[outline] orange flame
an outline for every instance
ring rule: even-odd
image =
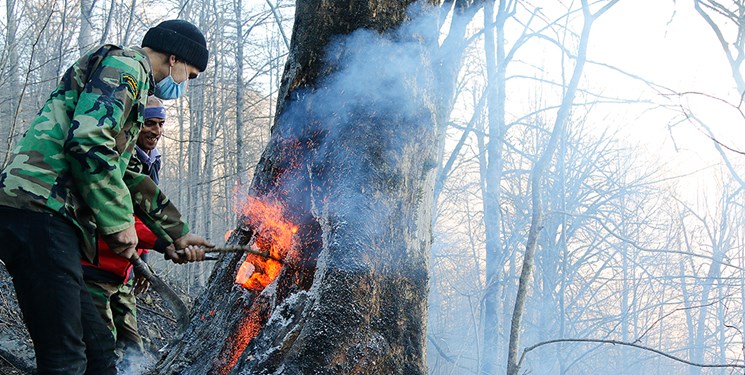
[[[270,254],[272,258],[282,259],[286,256],[293,244],[293,234],[297,232],[298,228],[284,217],[282,205],[269,203],[254,197],[248,197],[242,206],[242,213],[250,225],[258,230],[255,241],[252,246],[261,252]],[[261,290],[271,283],[279,274],[283,264],[275,260],[249,254],[237,272],[235,282],[250,290]]]
[[[257,335],[266,319],[269,305],[267,299],[259,297],[254,304],[252,304],[237,324],[234,331],[228,336],[227,343],[222,349],[214,368],[207,372],[211,374],[227,375],[235,366],[251,340]]]

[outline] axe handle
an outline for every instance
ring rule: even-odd
[[[134,268],[136,273],[142,276],[149,281],[152,287],[163,299],[172,310],[176,318],[179,332],[183,332],[187,326],[189,321],[188,313],[188,309],[185,304],[174,290],[158,276],[152,272],[150,268],[139,256],[135,255],[130,261]]]
[[[228,253],[235,252],[248,253],[263,257],[263,258],[270,259],[274,260],[280,263],[284,263],[282,259],[277,258],[266,252],[262,252],[254,249],[249,246],[244,246],[237,245],[233,246],[218,247],[208,248],[204,248],[206,254],[215,253]],[[177,250],[176,252],[179,256],[184,255],[184,250]],[[204,260],[215,260],[216,258],[209,257]]]

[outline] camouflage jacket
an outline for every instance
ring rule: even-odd
[[[138,173],[137,168],[128,168],[138,134],[144,121],[143,112],[150,89],[154,86],[149,59],[143,50],[135,47],[130,48],[104,45],[84,55],[68,69],[16,147],[9,162],[0,173],[0,205],[42,212],[55,212],[70,220],[80,230],[84,255],[89,261],[94,262],[96,233],[107,235],[121,231],[133,225],[135,212],[156,235],[171,242],[189,232],[188,227],[175,207],[148,176]]]

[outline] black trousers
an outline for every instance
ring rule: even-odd
[[[116,374],[114,338],[97,311],[83,280],[78,237],[74,226],[64,218],[52,213],[42,213],[0,206],[0,258],[5,264],[12,278],[21,311],[34,345],[38,374]]]

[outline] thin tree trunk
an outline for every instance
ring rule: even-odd
[[[215,78],[212,81],[211,90],[212,94],[207,101],[210,111],[210,120],[207,128],[208,135],[205,141],[205,158],[204,169],[205,173],[204,186],[204,207],[202,210],[201,220],[204,224],[204,231],[206,238],[211,240],[213,235],[213,228],[212,213],[214,212],[213,201],[213,192],[214,178],[216,170],[215,165],[215,145],[217,137],[217,132],[224,122],[221,114],[226,111],[220,110],[224,103],[219,100],[219,91],[218,83],[221,79],[223,74],[223,70],[222,54],[218,52],[213,54],[215,62],[213,66]],[[210,34],[210,45],[217,45],[216,40],[222,39],[222,20],[215,0],[210,3],[216,16],[215,29],[216,31]],[[200,262],[200,286],[205,285],[207,276],[204,270],[204,262]]]
[[[286,35],[277,9],[272,3],[270,0],[266,0],[266,2],[270,8],[276,23],[277,23],[282,39],[285,45],[289,50],[290,47],[289,40]]]
[[[95,4],[95,0],[80,0],[80,18],[81,22],[80,31],[78,38],[78,47],[81,55],[91,48],[94,42],[93,22],[92,18],[93,14],[93,9]]]
[[[588,41],[592,25],[595,19],[615,4],[618,0],[612,0],[600,9],[596,14],[592,14],[589,8],[588,0],[582,0],[582,7],[584,23],[580,37],[574,70],[558,111],[551,136],[546,147],[539,160],[535,163],[531,176],[531,193],[532,215],[526,246],[511,323],[509,340],[507,372],[508,375],[517,375],[520,369],[518,364],[522,323],[530,282],[539,233],[543,225],[543,213],[541,196],[542,192],[541,184],[544,172],[548,168],[560,138],[564,136],[564,129],[569,118],[571,108],[583,70],[587,52]]]
[[[16,12],[17,0],[6,0],[6,24],[5,41],[8,59],[7,67],[8,87],[13,88],[20,88],[19,59],[17,40],[18,24],[19,18]],[[13,148],[15,141],[15,125],[18,111],[20,110],[21,97],[17,96],[13,93],[8,92],[4,96],[8,97],[1,112],[4,118],[13,120],[10,126],[3,127],[2,137],[6,140],[3,165],[7,162],[8,156]]]
[[[61,24],[61,31],[59,37],[59,41],[57,51],[57,63],[56,72],[57,76],[61,76],[64,68],[63,63],[63,56],[65,56],[64,46],[65,44],[65,37],[67,25],[66,21],[68,13],[68,0],[63,0],[63,4],[62,17],[63,21]]]
[[[721,262],[723,254],[723,250],[716,244],[712,242],[714,260],[711,264],[708,272],[702,283],[702,290],[700,293],[700,298],[697,302],[700,307],[697,309],[698,315],[695,325],[695,335],[692,342],[690,343],[693,349],[692,355],[690,359],[692,362],[703,363],[707,346],[707,321],[709,317],[710,295],[715,287],[716,281],[720,276]],[[701,368],[695,367],[691,367],[691,374],[701,374]]]
[[[448,13],[448,8],[453,8],[452,22],[446,37],[439,49],[434,52],[438,59],[437,66],[438,87],[437,122],[440,126],[437,133],[440,146],[438,153],[438,162],[440,166],[434,192],[434,203],[435,219],[440,194],[447,178],[451,171],[453,164],[470,133],[476,120],[480,115],[483,106],[478,106],[468,127],[463,132],[461,139],[445,162],[445,138],[447,134],[449,121],[457,95],[456,87],[467,43],[465,39],[467,27],[476,14],[481,2],[462,0],[455,1],[448,1],[441,5],[441,13]]]
[[[205,113],[205,89],[204,84],[194,85],[189,88],[188,92],[189,114],[190,115],[188,149],[187,194],[187,217],[193,231],[199,233],[204,224],[204,220],[200,218],[200,210],[203,209],[200,200],[202,190],[203,170],[202,155],[204,151],[202,148],[204,141],[205,121],[204,117]],[[181,101],[186,100],[183,97]]]
[[[685,317],[686,317],[686,325],[688,329],[688,339],[690,344],[687,349],[688,356],[692,361],[695,356],[695,347],[692,343],[694,342],[696,336],[694,323],[693,298],[688,290],[688,281],[686,275],[686,270],[682,258],[679,262],[680,275],[682,275],[680,283],[681,287],[681,293],[683,301]],[[694,375],[696,370],[693,367],[688,369],[689,374]]]
[[[622,317],[630,312],[630,299],[629,295],[632,293],[633,289],[628,286],[631,282],[633,285],[634,275],[633,262],[629,258],[635,256],[629,251],[627,242],[623,242],[620,246],[620,250],[622,254],[629,254],[621,257],[622,277],[622,284],[620,310]],[[621,320],[621,339],[625,342],[630,342],[629,315]],[[620,219],[619,231],[625,236],[627,235],[626,222],[626,215],[622,215]],[[623,360],[623,368],[628,368],[629,360],[624,355]],[[621,207],[626,207],[625,200],[625,196],[621,196]]]
[[[22,100],[21,99],[24,95],[25,91],[31,86],[30,79],[33,68],[32,68],[37,50],[37,46],[49,24],[52,15],[51,11],[31,47],[31,51],[28,65],[26,69],[24,81],[20,92],[19,99],[15,103],[15,108],[13,108],[13,115],[10,128],[8,132],[5,156],[4,158],[3,165],[6,165],[9,159],[13,147],[16,129],[20,113]]]
[[[508,14],[507,1],[500,1],[495,21],[494,10],[495,2],[491,0],[484,5],[484,23],[487,78],[487,100],[488,106],[487,119],[489,139],[487,144],[485,165],[482,169],[483,188],[484,220],[486,240],[485,244],[486,256],[486,288],[484,294],[484,319],[483,332],[484,338],[482,366],[480,370],[482,374],[497,374],[499,353],[499,283],[505,257],[502,243],[500,202],[503,167],[503,142],[505,123],[506,59],[504,29]]]
[[[102,44],[107,42],[108,36],[110,31],[111,23],[114,13],[116,6],[116,0],[111,0],[109,12],[106,18],[105,26],[100,39],[99,43]]]
[[[212,156],[209,149],[212,138],[208,138],[208,134],[216,129],[216,124],[209,122],[206,116],[214,104],[215,90],[208,96],[209,91],[206,83],[197,86],[197,101],[191,101],[190,105],[197,108],[195,123],[197,127],[199,141],[196,145],[197,155],[195,165],[199,174],[194,181],[196,207],[193,209],[196,216],[192,222],[195,231],[209,237],[210,233],[207,228],[211,223],[211,173],[200,172],[208,168],[212,171],[215,167],[207,162],[208,158]],[[221,14],[212,9],[212,1],[206,0],[200,7],[198,27],[202,30],[208,30],[208,14]],[[196,268],[196,284],[200,288],[206,285],[207,277],[206,265],[203,261],[192,265]],[[213,85],[218,81],[217,71],[211,72]],[[213,45],[216,38],[210,40]],[[214,32],[208,33],[206,35],[214,35]],[[204,153],[204,163],[202,159],[202,153]],[[214,121],[217,117],[210,117]]]
[[[179,187],[185,182],[183,161],[186,160],[186,151],[185,147],[188,147],[188,142],[186,134],[186,128],[183,101],[179,100],[178,103],[178,123],[179,129],[178,156],[179,164],[177,167],[176,180]],[[187,198],[184,197],[184,193],[186,189],[180,188],[182,189],[177,189],[177,197],[178,207],[188,207]]]
[[[728,340],[727,337],[728,326],[725,322],[727,321],[726,314],[726,308],[724,303],[720,303],[716,305],[718,310],[717,319],[718,324],[717,331],[717,346],[718,348],[717,363],[727,363]],[[718,286],[717,291],[718,295],[716,300],[722,301],[726,300],[725,291],[727,286],[717,281]],[[723,375],[726,373],[724,369],[720,369],[718,374]]]
[[[125,46],[129,45],[132,31],[132,25],[135,18],[136,0],[131,0],[130,6],[130,10],[124,35],[121,42]]]
[[[242,17],[242,0],[233,0],[236,23],[236,47],[235,56],[236,72],[235,77],[236,89],[235,87],[236,97],[235,117],[236,125],[236,162],[237,180],[238,186],[242,188],[246,178],[245,174],[247,170],[244,159],[245,152],[244,139],[245,138],[243,113],[244,115],[244,91],[245,89],[243,81],[244,57],[244,47]]]

